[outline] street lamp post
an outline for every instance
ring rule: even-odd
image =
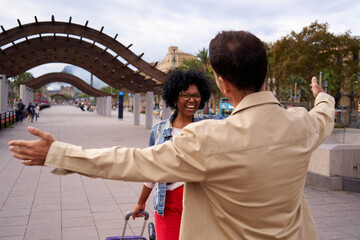
[[[325,83],[325,93],[329,92],[328,91],[328,80],[326,79],[324,83]]]
[[[324,73],[320,72],[320,76],[319,83],[320,87],[322,87],[322,80],[323,74]]]

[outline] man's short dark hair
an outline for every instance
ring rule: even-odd
[[[163,98],[167,106],[172,109],[176,109],[175,103],[177,100],[180,92],[188,89],[191,84],[196,85],[201,95],[201,101],[198,109],[202,109],[209,98],[211,93],[211,86],[209,81],[205,75],[202,72],[195,70],[184,71],[179,69],[175,69],[168,72],[165,82],[163,86]]]
[[[217,34],[215,38],[211,40],[209,49],[211,65],[219,77],[222,77],[234,85],[238,90],[250,90],[259,91],[265,80],[265,77],[267,73],[267,66],[268,62],[266,50],[261,40],[251,33],[243,31],[224,31],[218,34]]]

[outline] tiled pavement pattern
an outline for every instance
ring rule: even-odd
[[[136,202],[143,183],[135,183],[89,178],[75,174],[63,177],[55,176],[49,172],[53,169],[46,167],[24,167],[19,161],[14,159],[8,150],[7,141],[15,139],[34,139],[26,130],[27,125],[24,121],[21,125],[17,124],[0,132],[0,240],[72,239],[76,240],[81,239],[104,239],[109,236],[121,235],[124,222],[124,215]],[[102,116],[89,112],[81,112],[79,108],[64,106],[55,106],[42,110],[39,122],[30,124],[51,133],[56,139],[90,148],[98,148],[119,145],[137,147],[147,147],[149,130],[144,128],[144,116],[140,119],[141,126],[134,126],[131,113],[124,113],[124,120],[117,120],[115,110],[111,118]],[[305,191],[321,239],[344,239],[351,240],[360,239],[360,194],[348,192],[332,192],[306,187]],[[138,219],[134,221],[130,220],[127,235],[139,233],[142,225],[142,220]],[[150,221],[154,221],[151,196],[146,208],[150,211]],[[149,238],[146,229],[145,237]]]

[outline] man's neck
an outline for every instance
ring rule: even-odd
[[[231,86],[230,93],[229,91],[229,96],[227,96],[235,108],[246,96],[256,92],[257,91],[251,90],[239,90]],[[265,91],[265,84],[263,84],[263,85],[259,90],[259,92]]]
[[[235,108],[247,95],[254,93],[255,93],[255,91],[245,90],[239,90],[237,91],[231,92],[228,97],[231,102]]]

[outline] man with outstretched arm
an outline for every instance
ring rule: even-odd
[[[242,31],[226,31],[218,34],[210,43],[210,61],[215,73],[216,82],[221,92],[231,101],[235,108],[230,116],[223,120],[207,120],[185,126],[180,136],[163,144],[143,149],[117,147],[98,149],[88,149],[57,141],[49,134],[34,128],[29,128],[30,133],[40,137],[35,141],[11,141],[9,145],[14,157],[21,159],[24,165],[44,165],[57,168],[57,172],[62,174],[75,172],[89,176],[128,181],[153,182],[185,182],[180,239],[230,239],[319,239],[304,193],[304,188],[308,165],[312,152],[332,133],[334,122],[334,99],[322,90],[314,76],[311,87],[315,100],[315,107],[309,112],[304,108],[283,109],[272,93],[264,90],[264,82],[267,70],[267,58],[266,51],[261,41],[250,33]]]

